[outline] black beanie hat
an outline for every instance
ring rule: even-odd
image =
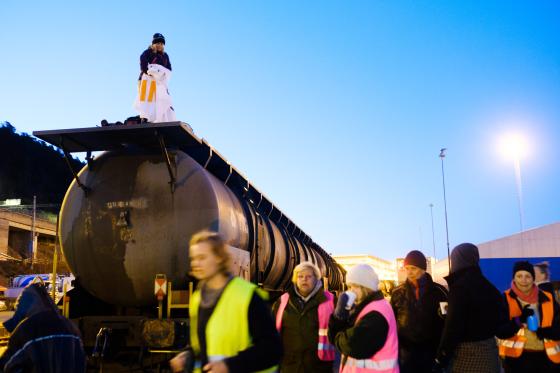
[[[155,43],[162,42],[165,46],[165,37],[160,33],[155,33],[153,36],[152,44],[157,44]]]
[[[450,273],[454,273],[461,270],[466,268],[475,267],[479,265],[479,254],[478,247],[471,243],[463,243],[456,246],[452,251],[450,257],[450,265],[451,269]]]
[[[404,262],[404,266],[409,265],[415,266],[424,270],[428,269],[427,268],[427,265],[426,258],[423,253],[417,250],[412,250],[414,251],[409,252],[405,258]]]
[[[513,277],[515,277],[515,274],[519,271],[526,271],[530,273],[532,276],[534,280],[535,278],[535,273],[533,265],[527,261],[517,261],[519,262],[515,262],[513,269]]]

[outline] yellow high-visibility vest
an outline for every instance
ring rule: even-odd
[[[206,343],[206,352],[209,362],[219,361],[237,354],[253,345],[249,331],[248,312],[251,300],[255,292],[264,299],[267,294],[259,289],[255,285],[235,276],[225,287],[209,319],[205,329]],[[192,295],[189,308],[190,324],[190,342],[196,357],[194,373],[201,373],[200,346],[197,330],[198,314],[201,296],[199,288]],[[276,372],[278,367],[274,366],[260,372]]]

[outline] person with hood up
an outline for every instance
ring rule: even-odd
[[[364,264],[360,264],[351,268],[346,275],[346,283],[349,289],[339,297],[335,311],[329,321],[328,335],[342,355],[339,372],[344,373],[399,373],[397,327],[393,311],[389,303],[378,288],[379,280],[377,274],[371,266]]]
[[[32,283],[23,290],[17,301],[15,311],[12,318],[2,324],[11,334],[6,351],[0,358],[0,372],[26,372],[47,373],[86,372],[86,359],[79,331],[69,320],[60,315],[56,306],[50,297],[44,285],[40,283]]]
[[[391,303],[397,322],[399,341],[399,360],[401,373],[430,373],[434,361],[444,325],[444,316],[441,311],[447,300],[447,290],[442,286],[433,282],[432,277],[426,272],[427,264],[425,256],[420,251],[414,250],[408,253],[403,263],[407,274],[407,280],[392,291]]]
[[[535,274],[533,265],[526,261],[519,261],[514,264],[511,288],[505,291],[504,295],[509,311],[509,327],[501,333],[499,347],[500,356],[504,359],[505,373],[531,372],[540,373],[556,372],[560,371],[560,324],[559,305],[555,302],[552,294],[537,287],[535,283]]]
[[[295,267],[292,278],[293,286],[277,300],[273,306],[273,313],[276,319],[276,327],[282,338],[284,354],[280,367],[281,372],[298,373],[331,373],[333,368],[333,361],[335,357],[335,347],[329,341],[327,336],[328,322],[334,310],[334,298],[332,294],[323,290],[323,285],[319,268],[311,262],[302,262]]]
[[[477,246],[471,243],[464,243],[455,247],[450,256],[450,274],[446,277],[449,287],[448,309],[443,332],[434,367],[434,371],[443,371],[445,366],[449,366],[449,371],[455,373],[500,373],[500,364],[495,336],[501,325],[507,322],[505,306],[501,294],[483,275],[479,266],[479,252]]]

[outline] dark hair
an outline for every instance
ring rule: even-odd
[[[550,265],[548,261],[544,261],[533,265],[536,267],[538,267],[541,272],[545,275],[547,279],[550,279]]]

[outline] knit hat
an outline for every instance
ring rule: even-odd
[[[160,33],[155,33],[153,36],[152,44],[155,44],[160,42],[164,44],[165,46],[165,37]]]
[[[320,269],[313,263],[309,261],[305,261],[300,263],[294,268],[292,278],[292,282],[295,284],[297,281],[297,277],[298,275],[302,270],[309,269],[312,271],[317,280],[320,280],[322,277]]]
[[[478,247],[471,243],[463,243],[456,246],[452,251],[450,256],[451,274],[465,268],[473,267],[477,267],[479,264],[479,254]]]
[[[378,276],[375,271],[372,267],[366,264],[358,264],[349,270],[346,275],[346,283],[360,285],[364,287],[368,288],[374,291],[378,291],[379,287],[378,288],[379,281]]]
[[[427,265],[426,258],[423,253],[417,250],[414,250],[409,252],[405,258],[404,263],[405,267],[407,265],[411,265],[422,269],[425,270],[427,269]]]
[[[514,278],[517,271],[526,271],[530,273],[532,276],[534,280],[535,278],[535,274],[533,265],[527,261],[518,261],[514,263],[513,272],[512,274]]]

